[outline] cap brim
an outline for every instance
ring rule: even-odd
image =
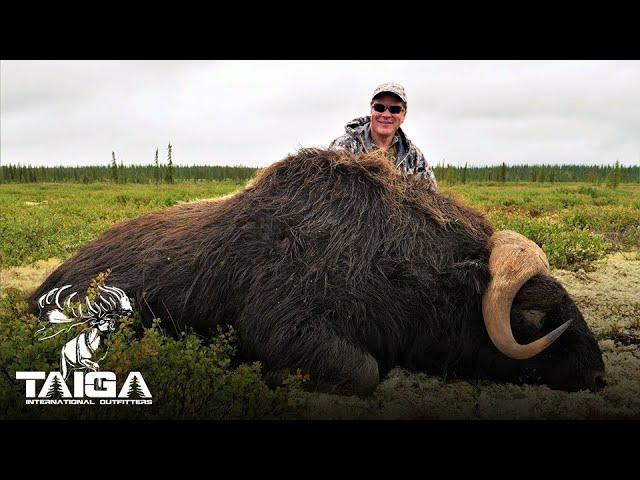
[[[407,103],[406,99],[402,97],[402,96],[395,92],[386,90],[385,90],[378,92],[373,95],[372,100],[381,95],[387,93],[385,94],[390,94],[395,96],[399,98],[400,100],[406,104]]]

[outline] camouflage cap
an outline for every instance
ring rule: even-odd
[[[375,89],[371,99],[382,93],[391,93],[399,97],[406,105],[407,103],[407,97],[404,88],[400,85],[396,83],[391,82],[387,82],[380,85]]]

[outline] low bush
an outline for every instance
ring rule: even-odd
[[[121,389],[128,372],[140,371],[152,395],[153,405],[25,405],[25,381],[16,380],[16,371],[59,371],[60,352],[65,342],[79,334],[77,330],[42,341],[35,338],[34,333],[40,325],[36,317],[27,313],[27,304],[21,291],[7,288],[0,299],[0,419],[262,419],[297,418],[300,406],[292,394],[299,391],[305,378],[300,372],[287,378],[281,387],[270,389],[263,380],[260,363],[234,364],[236,337],[232,328],[222,329],[211,339],[204,339],[193,333],[183,332],[177,339],[164,333],[158,319],[148,328],[143,327],[139,317],[122,320],[104,343],[108,353],[100,363],[100,370],[116,372],[117,378],[117,391]],[[42,386],[40,381],[36,390]]]

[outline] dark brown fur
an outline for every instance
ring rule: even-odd
[[[457,200],[427,190],[419,179],[400,175],[383,156],[367,155],[357,158],[349,154],[305,148],[262,171],[250,186],[230,198],[182,205],[119,223],[58,268],[32,296],[33,300],[55,286],[69,284],[81,291],[98,272],[112,268],[109,284],[124,289],[136,302],[146,319],[160,317],[177,331],[190,328],[208,336],[220,324],[232,324],[238,332],[241,359],[260,360],[268,372],[276,373],[297,367],[311,373],[315,386],[324,391],[370,393],[384,373],[394,366],[447,374],[496,376],[491,370],[479,372],[478,352],[490,348],[481,315],[481,298],[489,278],[487,241],[493,230],[482,214]]]

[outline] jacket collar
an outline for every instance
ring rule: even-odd
[[[370,128],[371,119],[370,115],[353,119],[345,125],[345,130],[347,134],[357,137],[366,152],[371,152],[373,141],[372,143]],[[408,153],[411,144],[400,127],[395,134],[399,136],[398,149],[398,157],[400,163]]]

